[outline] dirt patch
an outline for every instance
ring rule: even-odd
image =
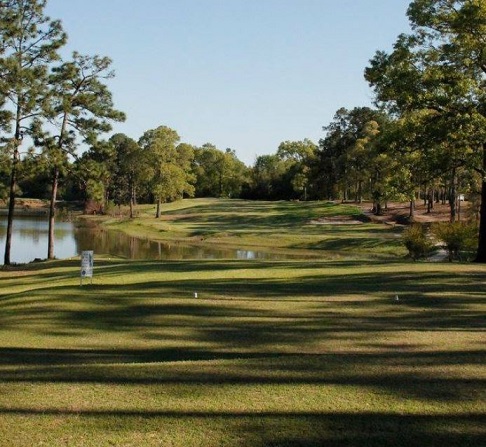
[[[398,224],[406,224],[410,223],[410,208],[408,203],[389,203],[386,209],[383,209],[382,214],[378,216],[373,214],[371,210],[371,204],[361,204],[360,206],[364,214],[372,221],[393,225]],[[450,209],[449,204],[435,203],[433,208],[429,212],[426,205],[422,202],[415,204],[415,208],[413,221],[420,223],[447,222],[450,220]],[[470,214],[470,203],[465,201],[461,203],[460,217],[463,219]]]
[[[407,225],[411,223],[410,217],[410,208],[409,203],[402,203],[396,202],[390,203],[382,211],[381,215],[375,215],[372,211],[372,204],[368,202],[357,205],[363,213],[362,217],[352,216],[345,216],[323,217],[309,221],[310,225],[355,225],[370,222],[381,223],[394,226],[397,225]],[[415,208],[413,222],[421,223],[448,222],[450,219],[450,209],[449,204],[435,203],[433,208],[429,211],[423,202],[416,202]],[[471,203],[466,201],[462,201],[459,216],[461,220],[466,220],[471,215]]]
[[[323,217],[318,219],[312,220],[308,223],[315,225],[351,225],[362,224],[364,221],[358,220],[352,216],[346,217],[348,216],[337,216],[335,217]]]

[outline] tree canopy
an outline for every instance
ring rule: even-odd
[[[485,83],[486,69],[486,4],[481,0],[416,0],[411,2],[407,12],[412,28],[412,34],[399,36],[390,55],[379,50],[364,73],[366,78],[374,89],[379,103],[383,104],[394,116],[413,124],[407,127],[413,131],[403,134],[409,145],[437,159],[437,154],[449,161],[441,167],[452,172],[463,166],[478,171],[482,177],[482,200],[479,243],[477,261],[486,262],[486,183],[484,179],[486,172],[486,87]]]

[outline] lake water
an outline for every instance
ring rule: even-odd
[[[103,254],[124,257],[130,259],[158,259],[163,260],[206,259],[286,259],[295,257],[278,255],[259,251],[231,249],[220,249],[208,247],[163,243],[132,237],[120,232],[107,231],[97,227],[82,226],[71,222],[56,222],[55,233],[54,253],[56,258],[63,259],[79,256],[83,250],[94,250],[95,254]],[[14,222],[11,255],[11,263],[28,263],[37,258],[42,259],[47,258],[48,220],[42,217],[17,217]],[[5,248],[5,239],[7,223],[6,216],[0,216],[0,265],[3,264],[3,256]]]

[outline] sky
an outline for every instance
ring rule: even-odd
[[[406,12],[410,0],[48,0],[46,12],[52,19],[60,19],[68,36],[68,43],[63,50],[63,57],[68,57],[73,50],[88,55],[108,56],[112,59],[116,77],[108,82],[116,107],[127,114],[125,123],[114,123],[112,133],[121,132],[137,141],[145,131],[164,125],[176,130],[184,142],[198,146],[209,142],[221,150],[234,149],[238,158],[249,166],[253,165],[257,156],[276,153],[280,142],[309,139],[316,143],[326,135],[321,127],[328,125],[339,107],[351,108],[372,105],[373,93],[363,76],[364,70],[377,50],[390,51],[398,35],[409,30]]]

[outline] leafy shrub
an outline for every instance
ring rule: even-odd
[[[115,203],[111,200],[107,201],[106,201],[104,206],[103,213],[107,215],[114,215],[116,212],[116,207]]]
[[[432,251],[433,247],[432,243],[427,236],[427,232],[426,228],[419,224],[413,224],[403,231],[402,238],[404,243],[408,251],[410,256],[415,260],[425,257]]]
[[[472,252],[476,249],[478,240],[478,228],[476,223],[468,223],[458,222],[450,223],[440,222],[442,223],[437,223],[432,226],[432,232],[436,239],[445,244],[446,250],[448,251],[449,261],[461,258],[461,253]]]

